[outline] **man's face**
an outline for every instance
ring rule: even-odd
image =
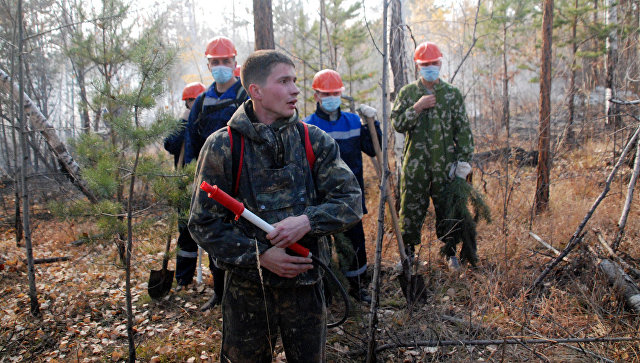
[[[211,72],[212,67],[217,66],[225,66],[234,69],[236,68],[236,64],[235,57],[231,57],[227,58],[208,58],[208,67]]]
[[[261,103],[262,107],[273,116],[274,119],[283,118],[288,118],[294,115],[297,101],[297,96],[300,92],[295,83],[296,79],[295,69],[291,65],[283,63],[278,63],[272,68],[271,72],[263,85],[252,84],[251,87],[256,87],[252,94],[252,98]]]
[[[186,108],[190,110],[194,102],[195,102],[195,98],[190,98],[185,100],[185,104]]]

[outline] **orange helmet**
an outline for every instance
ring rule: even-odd
[[[414,61],[419,64],[420,63],[424,63],[436,61],[442,59],[442,54],[436,44],[431,42],[422,42],[416,49],[414,55]]]
[[[211,39],[208,43],[206,49],[205,54],[207,58],[225,58],[236,57],[237,53],[236,49],[233,43],[229,38],[222,36],[218,36]]]
[[[194,82],[187,84],[184,88],[182,94],[182,100],[193,99],[194,99],[203,92],[204,92],[206,88],[205,87],[202,83],[198,82]]]
[[[235,77],[240,77],[241,67],[241,65],[236,65],[236,69],[235,67],[233,74]]]
[[[339,73],[333,70],[328,69],[324,69],[315,74],[312,84],[312,88],[317,91],[324,92],[343,92],[345,89]]]

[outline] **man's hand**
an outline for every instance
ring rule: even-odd
[[[266,236],[275,247],[285,248],[298,241],[307,233],[311,230],[309,219],[305,214],[294,217],[288,217],[281,221],[272,225],[276,228]]]
[[[286,253],[284,249],[276,247],[271,247],[259,256],[261,266],[262,266],[281,277],[289,278],[293,278],[300,274],[313,268],[312,261],[310,258],[291,256]]]
[[[419,113],[430,108],[434,107],[436,103],[436,100],[435,95],[423,95],[413,106],[414,110],[418,113]]]

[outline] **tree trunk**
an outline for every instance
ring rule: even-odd
[[[91,126],[90,122],[88,101],[85,80],[85,75],[83,70],[76,70],[76,77],[78,82],[78,86],[80,91],[80,112],[82,120],[82,131],[85,133],[89,133],[91,130]]]
[[[398,55],[389,58],[393,77],[394,88],[390,95],[392,102],[402,87],[403,87],[409,82],[407,61],[406,56],[405,36],[404,29],[405,26],[402,14],[402,0],[391,0],[391,7],[390,47],[390,54]],[[392,130],[391,133],[394,136],[390,138],[393,158],[395,159],[393,164],[395,167],[397,180],[400,180],[400,175],[401,171],[399,166],[402,165],[402,149],[404,141],[404,134],[398,133]],[[398,185],[395,184],[393,194],[399,195]]]
[[[509,93],[509,78],[508,74],[507,53],[507,28],[506,23],[503,26],[503,87],[502,94],[503,98],[502,103],[502,122],[507,134],[507,140],[510,136],[510,116]]]
[[[3,88],[8,92],[12,93],[15,97],[24,98],[23,107],[19,108],[24,111],[30,123],[33,130],[40,132],[55,155],[68,174],[74,181],[74,183],[91,202],[96,203],[97,199],[88,188],[86,180],[82,179],[79,166],[67,150],[66,146],[59,138],[55,130],[48,121],[34,105],[30,98],[20,90],[18,86],[12,83],[8,75],[0,69],[0,82]]]
[[[570,81],[568,99],[568,111],[569,113],[566,127],[565,142],[571,149],[575,144],[575,137],[573,128],[573,124],[575,116],[575,101],[576,87],[575,83],[576,77],[576,60],[578,48],[577,37],[577,26],[578,20],[577,15],[574,15],[572,22],[572,37],[573,41],[572,48],[572,60],[570,74]],[[576,10],[579,5],[578,0],[575,0],[574,7]]]
[[[3,104],[0,103],[0,122],[2,137],[2,150],[3,157],[6,167],[7,173],[11,173],[12,168],[11,163],[11,158],[9,150],[9,142],[6,130],[6,126],[5,119]]]
[[[609,102],[610,99],[616,98],[617,79],[615,75],[616,69],[616,65],[618,61],[618,41],[617,28],[618,24],[617,13],[617,0],[607,0],[607,24],[611,29],[608,35],[606,45],[607,49],[606,66],[605,102],[606,124],[610,126],[619,127],[618,105],[614,103]],[[615,140],[614,142],[614,149],[615,147]],[[615,131],[614,136],[617,134]]]
[[[253,0],[254,23],[255,43],[255,50],[266,49],[275,49],[272,14],[272,0]]]
[[[127,205],[127,239],[126,248],[125,271],[125,293],[127,317],[127,325],[129,358],[129,362],[135,362],[136,358],[136,351],[134,335],[134,322],[135,318],[132,307],[131,280],[131,264],[133,231],[132,230],[132,223],[133,205],[132,205],[134,190],[136,175],[136,170],[138,165],[140,153],[140,148],[137,148],[129,188],[129,193]]]
[[[39,304],[37,295],[35,277],[35,270],[34,266],[30,226],[29,199],[27,180],[28,166],[27,130],[25,116],[25,107],[20,107],[19,116],[20,140],[22,155],[22,164],[20,176],[20,183],[22,196],[23,210],[23,222],[27,264],[28,268],[30,311],[33,316],[40,316]],[[19,29],[18,48],[18,67],[19,79],[18,90],[19,94],[18,99],[19,105],[23,105],[25,100],[25,96],[23,91],[24,87],[23,62],[23,23],[22,0],[18,0],[18,25]]]
[[[325,15],[325,11],[324,0],[320,0],[320,19],[319,23],[318,44],[319,65],[319,69],[324,69],[323,63],[322,50],[322,38],[323,26]]]
[[[550,105],[552,54],[552,38],[553,10],[554,4],[553,0],[544,0],[544,6],[542,32],[541,72],[540,77],[540,100],[538,158],[537,175],[537,181],[535,199],[535,212],[538,214],[548,209],[549,199],[550,173],[551,162],[550,157]]]

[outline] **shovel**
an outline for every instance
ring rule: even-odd
[[[156,299],[162,298],[164,296],[169,292],[172,286],[174,275],[174,270],[168,270],[168,264],[171,240],[171,234],[169,231],[167,238],[166,247],[161,270],[151,270],[148,285],[148,293],[151,298]]]
[[[395,209],[395,200],[389,188],[386,189],[387,204],[389,208],[392,220],[393,228],[396,235],[397,242],[402,268],[399,280],[402,291],[409,305],[418,300],[424,292],[426,288],[423,277],[419,275],[413,275],[411,271],[411,263],[409,257],[407,256],[405,247],[399,227],[398,215]],[[379,178],[380,178],[385,169],[382,164],[382,153],[375,127],[373,118],[365,116],[360,110],[358,110],[361,117],[367,122],[376,154],[374,165]],[[392,183],[390,180],[390,187]]]

